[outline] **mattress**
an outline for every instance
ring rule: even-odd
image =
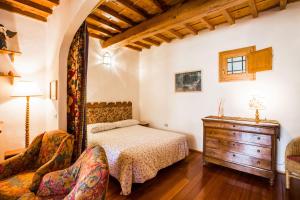
[[[185,158],[189,152],[186,136],[178,133],[150,128],[138,125],[126,127],[96,133],[92,133],[88,130],[88,145],[99,144],[105,149],[109,165],[110,175],[116,178],[120,183],[122,191],[121,195],[129,195],[131,192],[132,183],[143,183],[148,180],[155,177],[158,171],[163,168],[167,167]]]

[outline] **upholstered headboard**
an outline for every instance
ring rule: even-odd
[[[96,102],[94,103],[87,103],[87,124],[91,124],[105,122],[112,122],[129,119],[132,119],[132,102]]]

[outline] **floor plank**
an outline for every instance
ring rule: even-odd
[[[119,191],[121,191],[119,182],[115,179],[111,177],[107,196],[107,200],[157,200],[155,199],[164,200],[221,200],[296,200],[300,199],[300,180],[291,179],[291,190],[285,190],[285,178],[283,174],[279,174],[273,187],[269,186],[269,183],[267,179],[248,174],[241,172],[210,164],[206,166],[202,166],[202,154],[195,152],[191,152],[189,156],[184,160],[177,163],[167,168],[160,171],[156,177],[142,184],[133,184],[132,193],[128,196],[121,196]]]

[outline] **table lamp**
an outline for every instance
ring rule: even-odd
[[[29,145],[29,128],[30,118],[29,114],[30,110],[30,97],[38,96],[42,96],[42,94],[40,90],[37,85],[33,82],[29,81],[18,81],[14,83],[13,89],[11,95],[13,97],[26,97],[26,109],[25,128],[25,147],[27,148]]]
[[[255,117],[256,124],[257,122],[258,124],[260,120],[259,111],[260,110],[264,110],[265,108],[262,98],[260,98],[255,96],[254,95],[250,101],[249,100],[249,105],[250,109],[256,110]]]

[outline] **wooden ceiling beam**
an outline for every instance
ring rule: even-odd
[[[185,27],[191,34],[196,35],[197,35],[199,31],[192,27],[190,24],[187,23],[184,25]]]
[[[173,40],[169,38],[160,33],[159,33],[154,35],[155,37],[160,39],[168,43],[169,43]]]
[[[225,9],[240,5],[249,1],[250,0],[212,0],[208,1],[200,0],[192,0],[194,1],[189,1],[179,6],[176,6],[165,12],[141,23],[109,39],[102,44],[103,48],[113,45],[117,45],[122,46],[139,40],[162,32],[197,19],[205,17],[210,14],[220,12]]]
[[[134,44],[144,48],[149,49],[151,48],[151,46],[140,41],[136,41],[135,43],[134,41]]]
[[[98,9],[116,18],[121,21],[126,23],[127,24],[131,26],[134,26],[135,24],[132,20],[123,15],[120,14],[107,6],[103,5],[101,5]]]
[[[160,13],[164,11],[164,7],[163,9],[161,2],[158,0],[151,0],[154,5],[155,5],[158,10],[159,8],[159,11]]]
[[[142,48],[137,47],[132,45],[126,45],[126,47],[136,51],[142,51]]]
[[[3,1],[8,3],[6,4],[11,4],[12,6],[20,8],[22,10],[27,9],[28,11],[32,11],[34,10],[38,12],[44,13],[46,15],[52,14],[52,9],[48,7],[42,5],[28,0],[16,0],[18,1],[12,0],[7,0]],[[34,13],[37,14],[39,13]]]
[[[47,18],[43,16],[36,14],[33,13],[28,11],[25,11],[19,8],[13,6],[9,4],[6,3],[8,2],[0,2],[0,9],[6,10],[12,12],[13,12],[29,17],[37,20],[46,22],[47,20]]]
[[[151,45],[160,46],[161,44],[161,42],[154,40],[150,38],[145,38],[142,40]]]
[[[45,0],[51,3],[51,5],[52,3],[54,7],[55,6],[59,5],[60,1],[58,0]]]
[[[96,26],[92,24],[88,23],[88,26],[89,28],[102,33],[111,37],[114,35],[114,34],[109,31],[108,30],[101,27]]]
[[[258,17],[258,12],[255,0],[250,0],[248,1],[249,5],[252,15],[254,18]]]
[[[100,23],[104,25],[112,28],[120,32],[124,31],[123,30],[122,28],[117,25],[112,23],[97,16],[93,14],[92,14],[87,17],[94,20],[95,20],[95,21]]]
[[[121,4],[125,7],[139,15],[145,18],[146,19],[150,16],[142,9],[134,4],[129,0],[117,0],[117,2]]]
[[[182,34],[177,31],[173,29],[169,29],[171,30],[168,30],[168,32],[175,36],[179,39],[183,39],[184,37]]]
[[[215,26],[210,23],[207,19],[203,17],[202,19],[201,17],[201,21],[210,31],[211,29],[211,31],[215,29]]]
[[[235,24],[235,20],[229,12],[229,11],[225,9],[225,10],[222,11],[222,14],[227,21],[230,25]]]
[[[287,4],[287,0],[280,0],[280,9],[282,10],[286,8]]]
[[[109,38],[105,37],[104,37],[100,35],[93,33],[89,33],[89,36],[99,39],[104,41],[105,40]]]

